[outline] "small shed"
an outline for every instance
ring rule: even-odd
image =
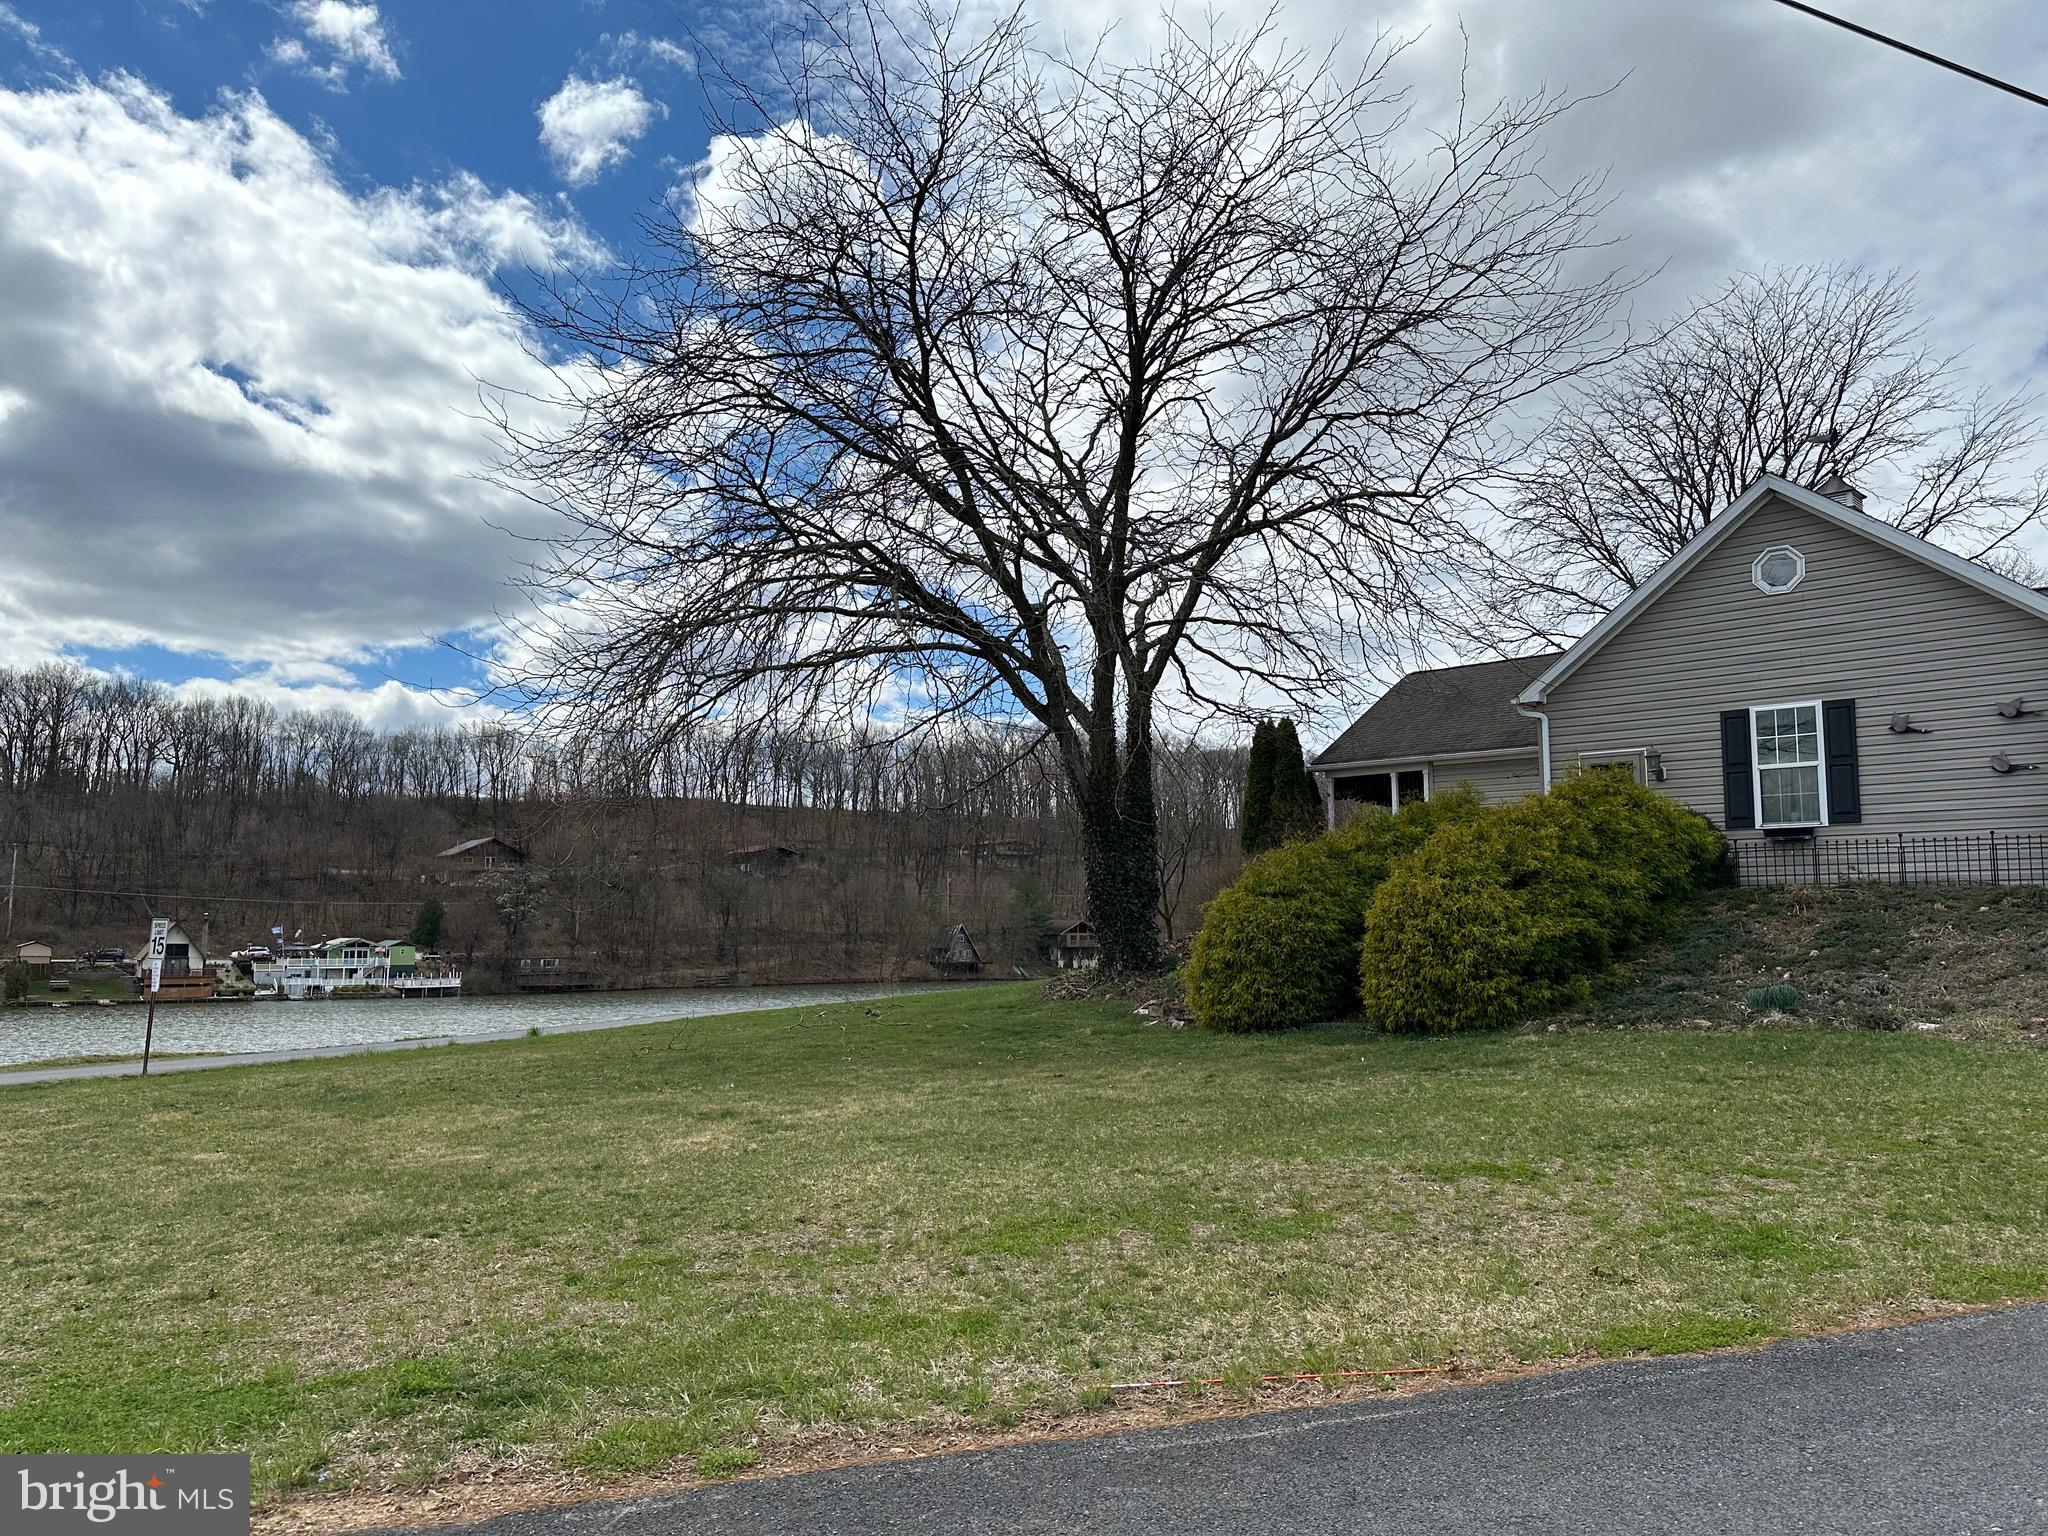
[[[1051,943],[1051,959],[1057,967],[1064,970],[1092,969],[1100,965],[1101,945],[1095,926],[1084,918],[1067,922],[1057,927]]]
[[[943,976],[969,976],[981,974],[983,959],[964,924],[956,924],[939,932],[934,938],[928,952],[929,964]]]
[[[49,944],[36,941],[29,941],[16,945],[15,958],[18,963],[33,967],[50,967],[54,952]]]

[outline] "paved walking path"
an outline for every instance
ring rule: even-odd
[[[976,1532],[980,1536],[1171,1533],[1175,1536],[1425,1536],[1504,1531],[1521,1536],[1670,1536],[1674,1533],[1973,1536],[2048,1530],[2048,1306],[2032,1305],[1731,1355],[1631,1361],[1503,1383],[1066,1442],[1028,1445],[499,1517],[468,1529],[496,1536],[769,1536]]]
[[[406,1050],[452,1044],[525,1039],[527,1030],[475,1034],[449,1035],[269,1051],[162,1057],[152,1057],[149,1075],[346,1056],[364,1053]],[[73,1079],[140,1076],[140,1058],[25,1069],[0,1069],[0,1087]],[[565,1031],[558,1027],[545,1032],[551,1034]]]

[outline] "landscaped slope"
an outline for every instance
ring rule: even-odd
[[[1722,890],[1696,901],[1684,924],[1661,942],[1653,943],[1604,982],[1591,1008],[1547,1023],[1632,1027],[1726,1026],[1756,1022],[1757,1008],[1744,1005],[1745,995],[1773,985],[1797,990],[1799,1022],[1862,1029],[1937,1031],[1961,1036],[2020,1037],[2048,1035],[2048,889],[1947,889],[1869,884],[1820,889]]]
[[[1005,1424],[1021,1413],[1090,1411],[1097,1383],[1148,1377],[1697,1347],[1823,1327],[1903,1309],[2048,1291],[2048,1099],[2039,1049],[1904,1033],[1803,1030],[1527,1033],[1399,1040],[1343,1028],[1243,1037],[1148,1026],[1121,1004],[1053,1003],[1008,985],[897,1001],[344,1060],[1,1090],[0,1450],[248,1447],[266,1499],[323,1477],[330,1488],[488,1468],[733,1466],[847,1425]]]

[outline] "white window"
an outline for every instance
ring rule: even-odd
[[[1826,825],[1827,817],[1820,704],[1816,702],[1756,707],[1752,709],[1753,765],[1758,827],[1763,828]]]
[[[1425,767],[1339,778],[1335,781],[1334,792],[1337,797],[1391,810],[1429,798],[1429,776]]]
[[[1800,584],[1805,573],[1804,556],[1796,548],[1781,545],[1768,548],[1758,555],[1752,566],[1752,582],[1760,590],[1768,594],[1777,595],[1790,592]]]

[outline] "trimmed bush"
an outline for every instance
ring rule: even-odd
[[[1349,1016],[1358,1006],[1359,953],[1367,908],[1376,887],[1399,858],[1424,843],[1438,827],[1478,815],[1478,800],[1467,792],[1453,792],[1390,815],[1377,809],[1364,811],[1337,831],[1316,839],[1285,844],[1254,859],[1237,880],[1208,904],[1185,971],[1187,1001],[1199,1025],[1234,1032],[1284,1029]]]
[[[1379,887],[1368,912],[1361,950],[1361,997],[1367,1016],[1391,1031],[1437,1033],[1499,1026],[1581,1001],[1595,976],[1619,954],[1670,923],[1682,898],[1717,879],[1725,866],[1725,842],[1704,818],[1617,772],[1595,770],[1540,796],[1492,808],[1447,829],[1400,860]]]

